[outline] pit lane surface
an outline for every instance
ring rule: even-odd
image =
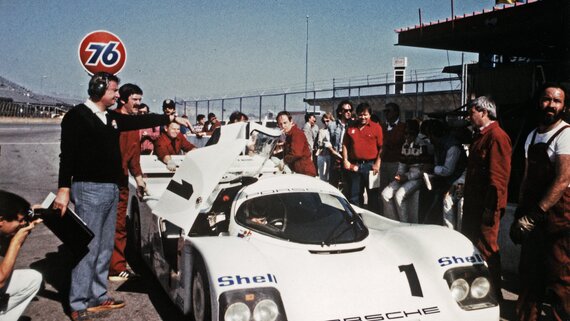
[[[36,122],[26,122],[0,119],[0,188],[19,194],[32,203],[40,203],[49,192],[56,192],[59,161],[59,150],[60,128],[58,121]],[[45,226],[40,225],[32,232],[21,251],[16,264],[17,268],[32,268],[41,272],[44,278],[45,286],[31,303],[20,320],[47,321],[55,321],[68,320],[67,294],[69,289],[69,278],[72,261],[69,254],[57,239]],[[99,320],[149,320],[166,320],[173,321],[186,320],[168,298],[160,286],[140,264],[133,263],[133,268],[142,274],[142,279],[118,283],[109,282],[111,296],[125,300],[127,307],[103,315]],[[516,276],[511,273],[505,273],[505,286],[503,290],[506,300],[501,306],[501,320],[514,320],[514,302],[516,295],[512,293],[517,287]],[[509,225],[502,223],[502,227],[505,231]],[[502,258],[508,260],[508,256]]]
[[[15,123],[0,120],[0,188],[19,194],[32,203],[40,203],[49,192],[56,192],[59,161],[60,122],[38,123]],[[41,272],[44,278],[45,286],[31,303],[20,320],[47,321],[57,321],[68,320],[67,294],[69,290],[69,278],[72,261],[67,251],[61,246],[61,242],[44,225],[39,225],[28,238],[21,251],[16,264],[17,268],[25,268],[30,267]],[[187,320],[177,310],[155,280],[143,269],[138,268],[143,274],[143,279],[121,283],[110,283],[111,295],[126,302],[126,307],[103,316],[100,320],[146,320],[150,321],[161,320]]]

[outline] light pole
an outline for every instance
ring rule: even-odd
[[[44,79],[48,78],[48,76],[44,75],[42,76],[41,77],[41,84],[40,89],[41,87],[41,93],[44,94],[43,83],[44,83]]]
[[[305,74],[305,112],[307,112],[307,101],[306,103],[307,94],[308,86],[307,88],[308,80],[308,59],[309,39],[309,15],[307,15],[306,18],[306,45]]]

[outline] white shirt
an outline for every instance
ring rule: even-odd
[[[399,117],[393,124],[393,126],[387,121],[386,120],[387,131],[391,131],[400,121]]]
[[[84,103],[103,123],[103,124],[107,125],[107,119],[106,117],[107,113],[106,109],[105,111],[100,111],[98,107],[94,102],[89,99]]]
[[[457,146],[453,146],[449,148],[446,154],[445,160],[443,166],[434,166],[434,174],[445,177],[449,176],[454,173],[457,163],[461,155],[461,149]]]
[[[551,161],[554,161],[557,155],[570,155],[570,127],[561,132],[558,136],[557,135],[549,146],[547,151]],[[541,143],[547,143],[550,138],[562,127],[568,125],[568,123],[561,121],[559,125],[547,132],[543,133],[537,133],[536,138],[535,136],[534,144]],[[536,129],[531,131],[527,137],[525,144],[525,157],[528,157],[528,152],[529,146],[531,142]]]

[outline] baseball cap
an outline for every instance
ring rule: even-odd
[[[176,108],[176,104],[173,100],[169,99],[167,99],[163,101],[162,108],[164,110],[168,108],[169,109],[174,109]]]

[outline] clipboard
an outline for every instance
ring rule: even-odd
[[[369,170],[368,185],[368,189],[372,189],[379,188],[380,186],[380,172],[374,174],[372,170],[370,172]]]
[[[67,208],[65,215],[62,217],[59,210],[53,210],[42,217],[44,225],[50,229],[72,252],[80,258],[84,256],[89,251],[88,246],[90,242],[93,238],[94,234],[80,217],[71,209]],[[43,209],[53,209],[53,205],[56,195],[50,192],[41,205]]]

